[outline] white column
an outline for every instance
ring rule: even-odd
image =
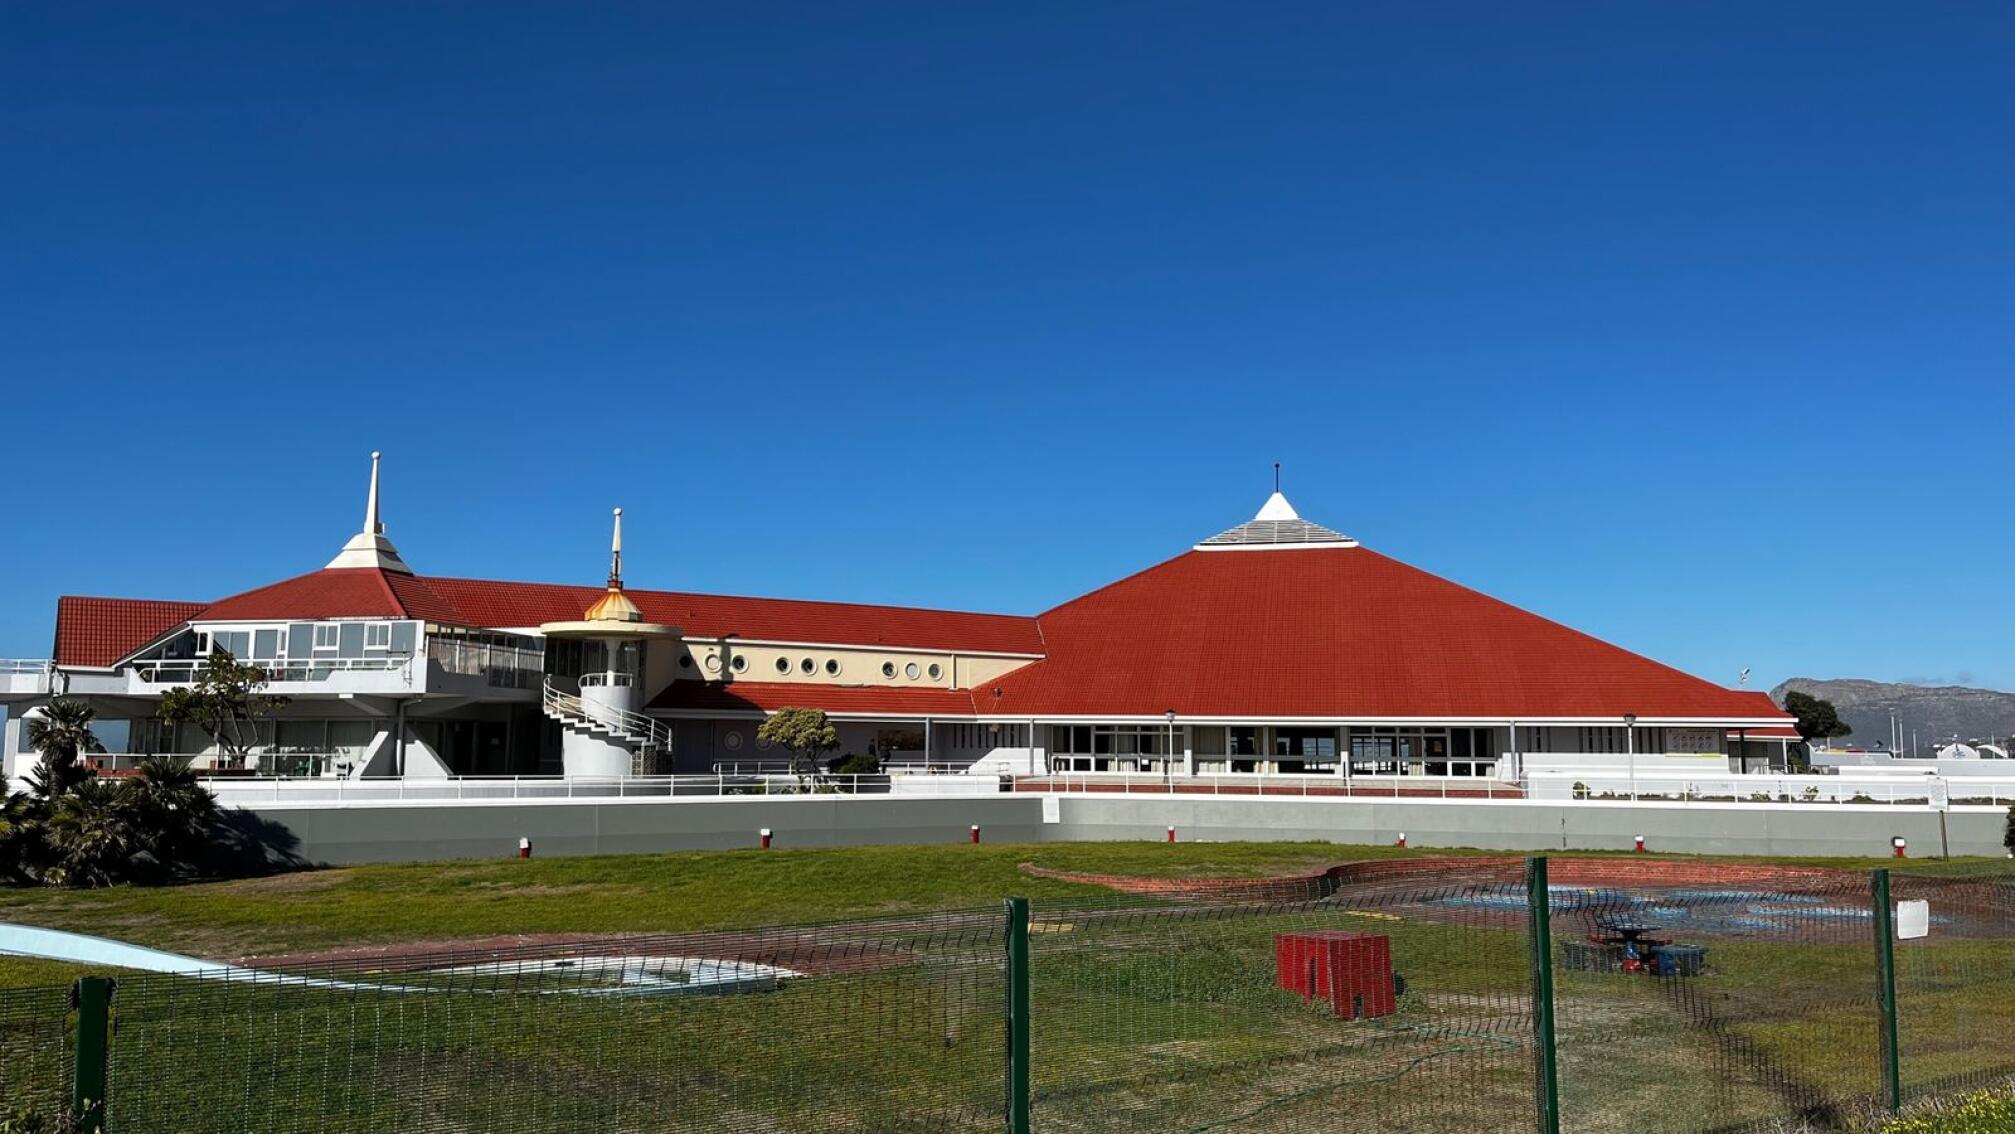
[[[1193,734],[1193,725],[1182,725],[1184,771],[1185,777],[1194,777],[1196,773],[1194,753]]]

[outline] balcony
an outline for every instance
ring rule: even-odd
[[[248,661],[267,673],[265,692],[278,695],[351,694],[399,695],[422,691],[415,675],[414,659],[404,655],[354,658],[252,659]],[[208,666],[205,659],[149,660],[131,663],[127,669],[130,694],[157,695],[168,688],[192,684]]]
[[[501,691],[521,691],[529,697],[541,690],[544,674],[544,655],[543,650],[442,637],[428,637],[426,644],[426,687],[429,692],[451,692],[469,695],[495,695]]]
[[[54,663],[47,659],[0,659],[0,696],[38,696],[50,692]]]

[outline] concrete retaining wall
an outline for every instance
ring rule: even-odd
[[[1413,848],[1460,847],[1514,851],[1627,850],[1640,832],[1657,851],[1761,855],[1884,856],[1892,836],[1904,835],[1914,858],[1940,854],[1940,815],[1922,808],[1833,805],[1740,805],[1332,800],[1261,798],[1068,796],[1046,797],[1023,795],[942,798],[841,796],[462,803],[400,803],[252,808],[261,819],[288,829],[299,842],[294,852],[310,862],[336,864],[509,856],[526,836],[539,856],[750,848],[768,826],[778,847],[961,842],[978,823],[987,842],[1162,840],[1171,824],[1182,841],[1318,840],[1352,844],[1391,844],[1403,830]],[[2004,813],[1984,810],[1953,810],[1945,821],[1952,855],[2000,855]]]

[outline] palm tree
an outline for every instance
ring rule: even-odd
[[[193,866],[204,851],[216,813],[215,796],[202,786],[188,758],[156,755],[139,762],[137,774],[123,783],[136,828],[136,840],[144,846],[163,874],[182,873]]]
[[[96,779],[83,780],[57,800],[47,822],[47,843],[52,862],[43,875],[48,882],[71,887],[108,886],[124,879],[132,867],[134,856],[144,848],[137,839],[131,796],[118,784]]]
[[[58,697],[33,712],[26,721],[29,744],[42,754],[36,770],[26,778],[34,795],[47,805],[93,774],[90,768],[77,764],[78,755],[101,748],[91,728],[96,711],[82,701]]]
[[[33,882],[44,858],[44,831],[46,811],[35,798],[26,793],[13,792],[0,799],[0,882],[26,883]]]

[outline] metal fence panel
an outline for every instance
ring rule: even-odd
[[[1530,1128],[1533,1113],[1530,978],[1520,864],[1483,862],[1451,873],[1363,883],[1324,880],[1097,901],[1045,902],[1035,906],[1033,927],[1034,1129],[1047,1134],[1096,1131],[1264,1134],[1289,1131],[1444,1132]]]
[[[415,1131],[579,1132],[640,1131],[998,1131],[1003,1107],[1003,917],[994,910],[805,929],[663,936],[376,959],[252,977],[128,976],[117,991],[109,1126],[120,1134]]]
[[[1901,1080],[1905,1099],[1924,1098],[1959,1090],[2004,1085],[2015,1077],[2015,888],[1991,882],[1892,874],[1892,898],[1899,903],[1921,901],[1928,904],[1927,935],[1899,940],[1895,946]]]
[[[1556,860],[1550,893],[1564,1130],[1585,1133],[1650,1130],[1683,1134],[1715,1131],[1832,1128],[1873,1107],[1881,1087],[1877,975],[1869,887],[1865,875],[1591,860]]]

